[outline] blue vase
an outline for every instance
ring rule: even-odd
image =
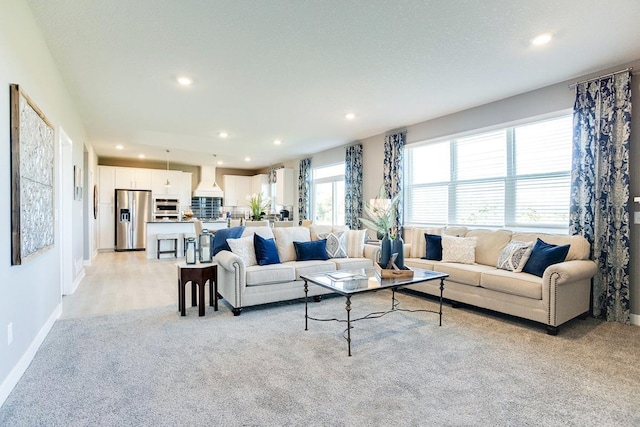
[[[391,256],[391,240],[388,233],[385,234],[381,241],[380,260],[380,265],[383,269],[386,268]]]
[[[391,253],[398,253],[395,261],[396,266],[400,269],[404,269],[404,243],[399,231],[394,238],[392,246]]]

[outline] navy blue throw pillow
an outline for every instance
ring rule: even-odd
[[[328,260],[329,258],[328,254],[326,250],[326,238],[321,240],[306,242],[293,242],[296,254],[296,261],[317,260]]]
[[[425,233],[426,245],[426,256],[421,259],[434,260],[442,261],[442,236],[438,235],[434,235]]]
[[[538,238],[533,248],[529,258],[522,271],[542,277],[545,270],[550,265],[562,262],[565,260],[571,245],[566,245],[560,246],[549,244]]]
[[[227,239],[231,239],[240,238],[245,230],[245,226],[239,226],[241,227],[224,228],[216,231],[214,238],[212,252],[212,256],[214,256],[219,252],[223,250],[231,250],[227,243]]]
[[[274,238],[265,239],[256,233],[254,235],[254,245],[256,258],[259,265],[280,264],[280,260]]]

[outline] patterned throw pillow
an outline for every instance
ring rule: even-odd
[[[330,258],[347,258],[345,232],[337,232],[335,233],[323,233],[318,235],[319,239],[326,239],[326,250]]]
[[[227,239],[227,243],[233,253],[239,256],[244,262],[246,266],[250,266],[259,264],[258,263],[255,255],[254,240],[253,234],[245,237],[236,239]]]
[[[442,235],[442,262],[452,262],[468,264],[475,264],[475,249],[477,242],[477,237],[455,237],[446,235]]]
[[[515,272],[521,272],[531,253],[532,247],[532,242],[512,241],[506,245],[497,262],[497,268]]]

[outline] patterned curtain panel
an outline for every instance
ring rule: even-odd
[[[311,158],[300,160],[299,168],[298,191],[298,196],[299,224],[301,224],[303,219],[309,219],[311,210],[310,202],[311,180]]]
[[[386,136],[385,141],[384,149],[383,184],[387,198],[391,198],[402,191],[403,185],[403,152],[406,139],[406,132],[402,132]],[[401,195],[398,205],[395,225],[399,230],[402,225],[403,200]]]
[[[573,156],[570,218],[570,230],[572,234],[582,234],[591,243],[593,260],[598,263],[598,272],[593,280],[593,315],[626,324],[630,323],[629,268],[630,225],[628,208],[629,192],[629,144],[631,125],[631,72],[625,72],[577,85],[574,112]]]
[[[271,168],[269,171],[269,182],[272,183],[276,183],[277,179],[277,175],[276,172],[279,168],[280,169],[284,168],[284,166],[279,166],[277,167]]]
[[[363,201],[362,189],[363,189],[362,167],[363,151],[363,144],[357,144],[346,148],[345,169],[345,224],[353,230],[360,229],[360,223],[359,218],[362,217]]]

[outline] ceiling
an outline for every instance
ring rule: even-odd
[[[331,0],[155,0],[69,1],[27,0],[85,125],[89,141],[99,156],[135,158],[142,152],[147,159],[166,160],[168,149],[171,161],[195,165],[223,162],[224,167],[262,168],[412,124],[580,76],[640,58],[640,0],[479,0],[475,1]],[[549,45],[533,47],[529,40],[544,31],[554,34]],[[190,87],[179,86],[174,79],[183,74],[194,80]],[[222,130],[230,134],[225,140],[218,135]],[[353,120],[344,119],[347,113],[356,114]]]

